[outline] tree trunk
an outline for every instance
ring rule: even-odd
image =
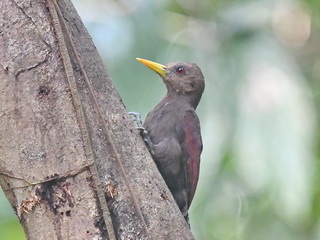
[[[28,239],[194,239],[187,225],[141,139],[134,127],[119,96],[108,75],[90,37],[69,0],[20,0],[0,0],[0,184],[22,224]]]

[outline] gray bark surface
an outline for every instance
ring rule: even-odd
[[[190,231],[138,133],[135,129],[117,92],[108,75],[93,43],[74,8],[69,0],[62,0],[57,3],[53,0],[1,0],[0,6],[0,184],[8,199],[18,216],[28,239],[194,239]]]

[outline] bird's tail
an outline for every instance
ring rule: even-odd
[[[184,213],[184,217],[190,229],[190,225],[188,211],[185,215]]]

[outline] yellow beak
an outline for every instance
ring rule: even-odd
[[[137,60],[148,67],[153,70],[157,73],[161,75],[162,77],[166,77],[167,75],[167,67],[164,65],[158,63],[143,59],[139,58],[136,58]]]

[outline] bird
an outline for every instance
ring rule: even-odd
[[[205,87],[204,77],[201,70],[195,63],[175,62],[164,65],[141,58],[137,58],[137,60],[159,74],[167,88],[167,92],[165,96],[155,108],[147,114],[146,118],[142,126],[144,130],[144,138],[151,155],[185,219],[189,223],[188,211],[195,193],[199,177],[200,157],[203,147],[199,119],[195,111],[199,103]]]

